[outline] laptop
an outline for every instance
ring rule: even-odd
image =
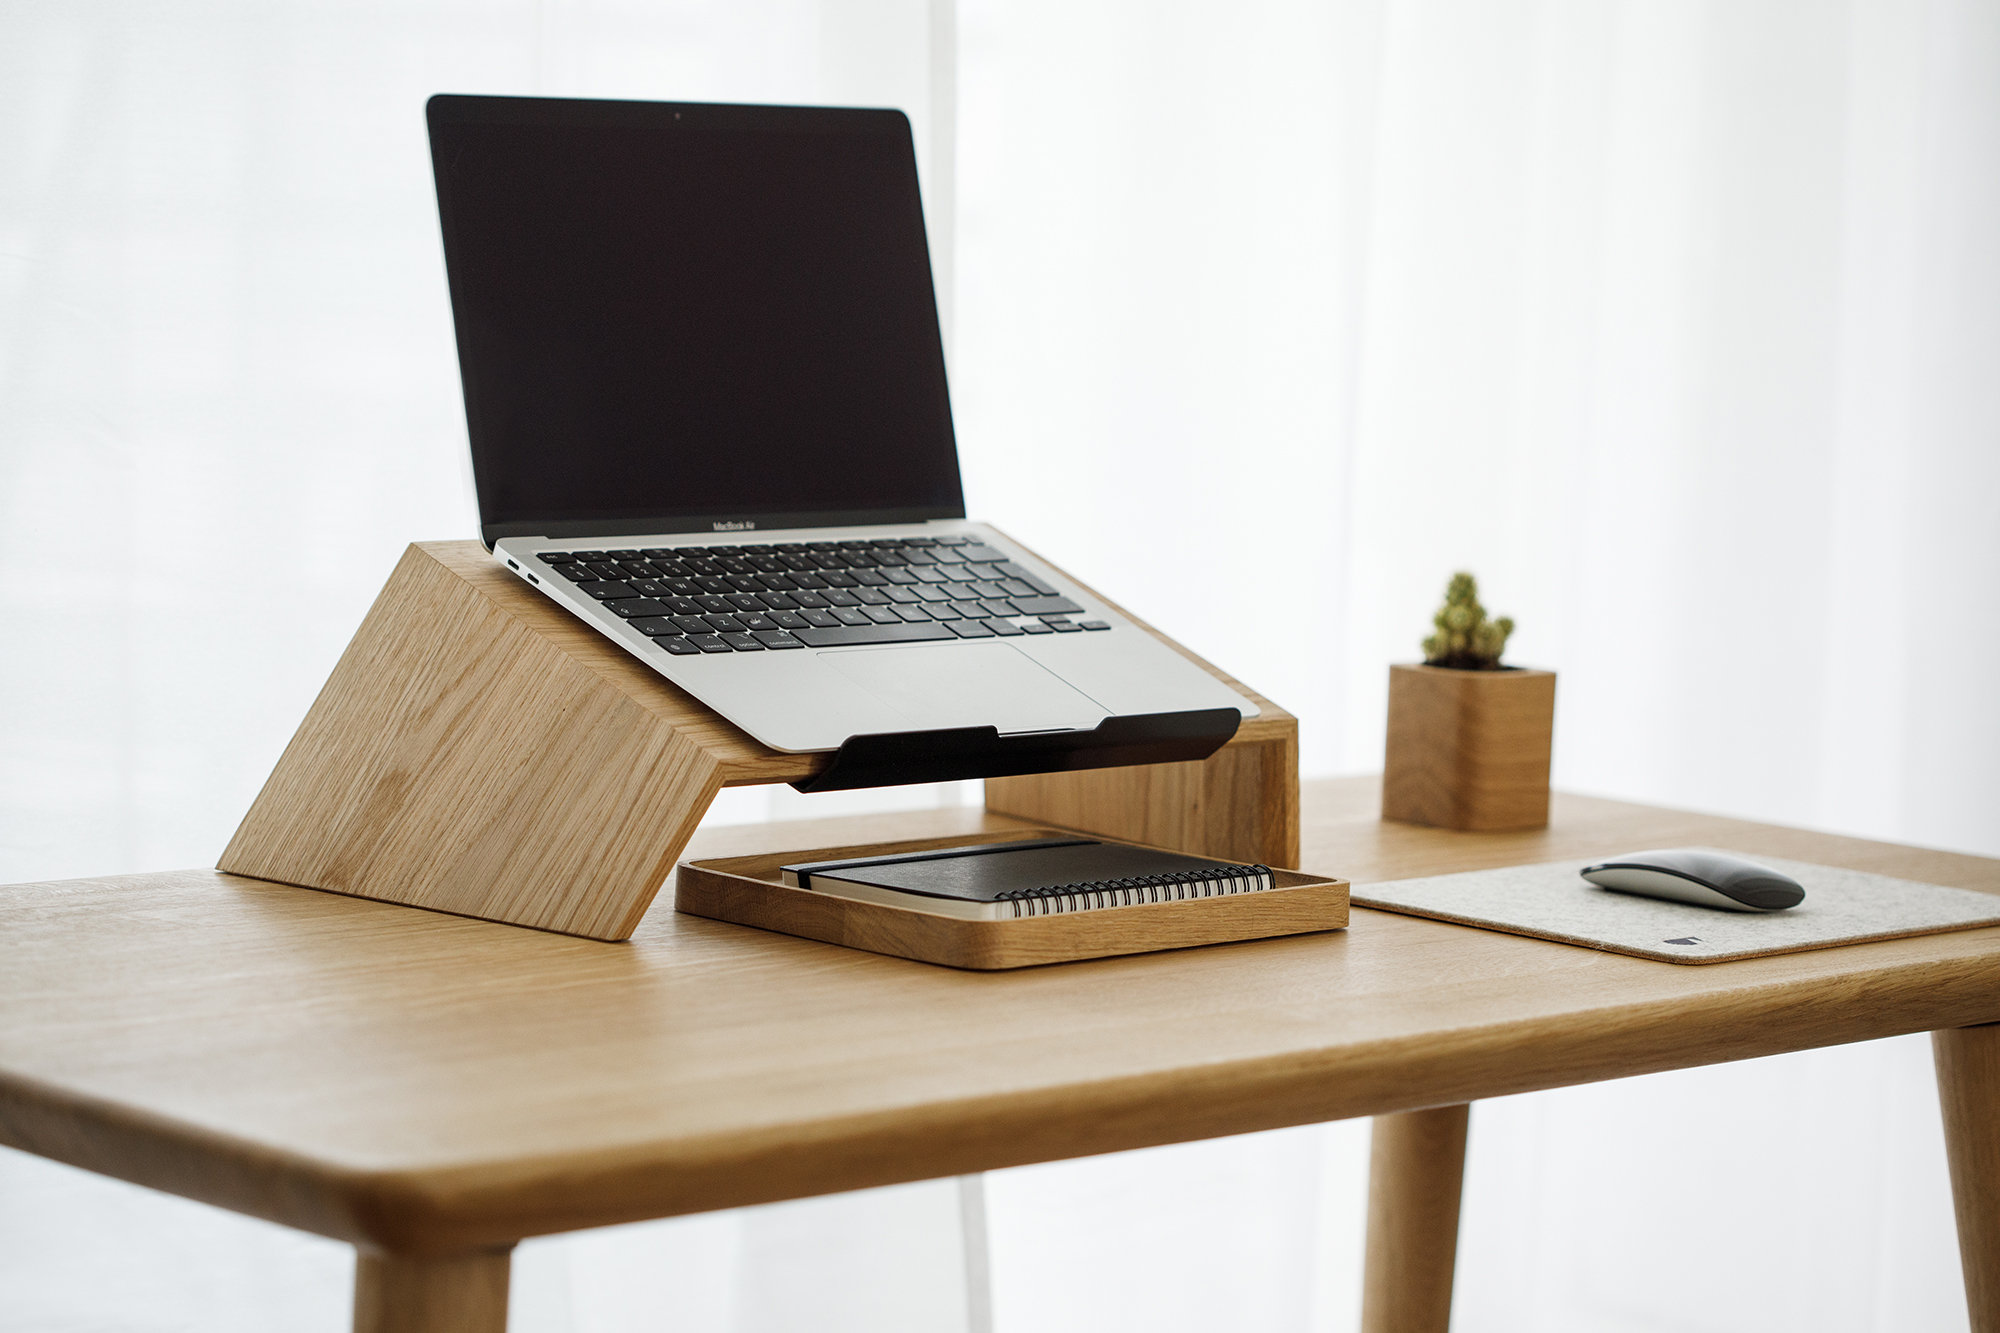
[[[932,737],[987,737],[954,768],[905,767],[901,781],[1031,770],[1036,747],[1071,751],[1066,767],[1141,760],[1148,730],[1230,734],[1257,706],[965,510],[910,125],[898,111],[439,95],[428,102],[428,120],[483,541],[507,569],[768,747],[794,754],[840,750],[850,739]],[[1010,745],[1031,756],[1010,769],[992,756]],[[1101,740],[1126,756],[1074,757]]]

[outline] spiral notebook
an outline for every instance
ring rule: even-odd
[[[1085,839],[1044,839],[993,843],[879,857],[800,863],[781,867],[783,884],[839,897],[971,920],[995,920],[1107,909],[1268,891],[1277,885],[1267,866],[1238,864],[1133,846]]]

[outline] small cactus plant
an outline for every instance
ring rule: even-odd
[[[1444,604],[1433,619],[1435,632],[1422,642],[1425,665],[1466,670],[1498,670],[1507,639],[1515,626],[1508,616],[1489,621],[1478,599],[1476,581],[1471,573],[1458,572],[1449,581]]]

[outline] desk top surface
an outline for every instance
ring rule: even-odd
[[[1357,908],[1349,931],[994,974],[960,972],[673,914],[665,893],[630,944],[604,944],[196,870],[17,886],[0,891],[0,1143],[318,1232],[402,1252],[452,1252],[560,1230],[1415,1107],[2000,1019],[2000,927],[1697,967],[1679,966]],[[1373,779],[1306,783],[1304,868],[1369,881],[1695,842],[2000,893],[2000,861],[1559,794],[1545,832],[1471,835],[1377,821]],[[1009,826],[1014,822],[966,809],[704,831],[689,855],[712,856]]]

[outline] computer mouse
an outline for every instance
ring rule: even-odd
[[[1752,861],[1712,849],[1682,848],[1634,852],[1587,866],[1580,872],[1584,878],[1603,888],[1738,912],[1764,912],[1795,907],[1805,896],[1803,887],[1787,875]]]

